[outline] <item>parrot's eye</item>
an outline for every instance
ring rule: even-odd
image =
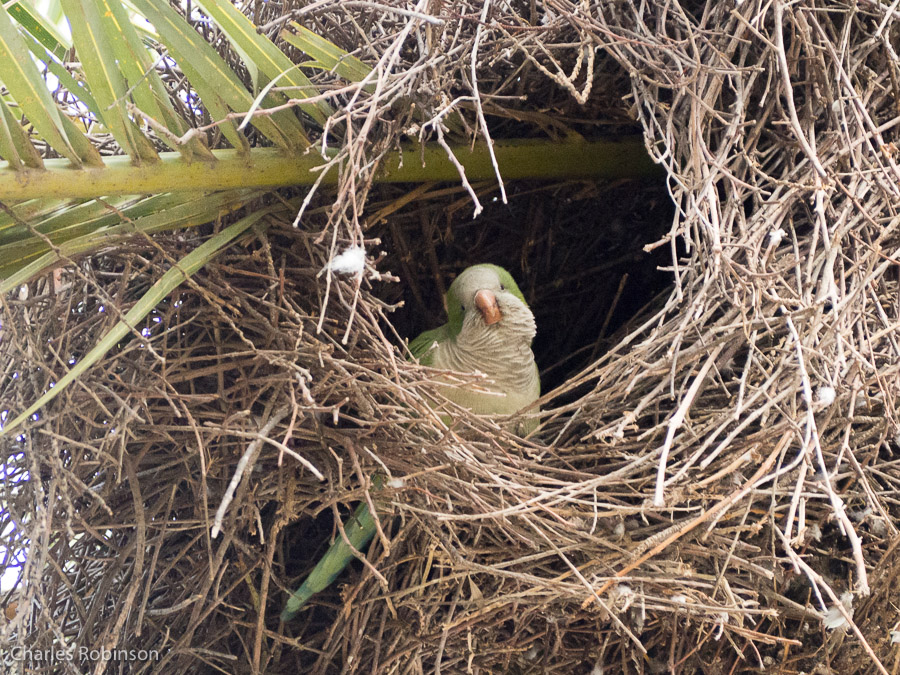
[[[465,306],[463,305],[459,306],[461,307],[461,310],[464,314],[465,310]]]
[[[505,285],[501,283],[500,286],[500,290],[503,291],[505,290]]]

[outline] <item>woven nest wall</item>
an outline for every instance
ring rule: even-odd
[[[43,649],[59,643],[92,648],[159,650],[160,658],[139,664],[110,661],[109,672],[523,672],[593,673],[888,672],[895,660],[898,448],[898,170],[893,143],[898,121],[897,11],[875,3],[572,3],[439,3],[440,26],[389,13],[375,22],[360,8],[309,13],[310,26],[348,50],[358,47],[360,24],[374,36],[360,58],[390,57],[395,73],[377,113],[346,111],[343,156],[353,167],[334,191],[318,190],[294,228],[300,197],[283,192],[284,207],[160,305],[152,319],[46,408],[18,438],[3,443],[6,545],[23,565],[21,584],[8,596],[4,640]],[[466,265],[487,260],[510,268],[538,317],[536,352],[544,384],[542,427],[524,440],[494,422],[461,415],[447,428],[425,403],[436,372],[407,362],[403,340],[443,321],[440,294]],[[482,99],[459,101],[461,132],[499,137],[640,132],[667,174],[658,182],[506,185],[508,205],[493,184],[372,187],[367,162],[446,108],[450,96],[470,96],[476,83]],[[134,242],[128,250],[94,258],[3,303],[2,409],[22,410],[83,355],[153,281],[202,239],[193,231]],[[326,549],[342,520],[364,499],[377,506],[379,530],[366,555],[287,626],[277,620],[283,601]],[[365,273],[353,278],[326,271],[334,255],[352,244],[368,252]],[[485,210],[473,221],[474,194]],[[376,491],[373,475],[392,478]]]

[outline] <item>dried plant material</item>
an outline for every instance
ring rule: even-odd
[[[818,3],[538,2],[390,2],[308,3],[291,15],[373,68],[375,88],[346,91],[318,144],[335,150],[338,185],[306,193],[165,302],[116,351],[40,413],[18,439],[3,439],[5,545],[23,566],[0,633],[5,643],[155,649],[160,658],[130,670],[149,672],[524,672],[891,672],[897,628],[900,344],[900,174],[895,149],[898,115],[897,11],[877,2]],[[497,183],[372,187],[379,156],[406,136],[566,135],[596,129],[601,118],[623,131],[636,119],[651,154],[664,168],[675,215],[669,233],[642,241],[665,265],[671,289],[626,322],[612,318],[640,258],[607,245],[600,232],[627,240],[661,193],[653,186],[505,185],[509,206],[503,206]],[[429,403],[448,374],[409,363],[403,340],[440,321],[439,293],[467,263],[518,262],[517,279],[536,314],[545,386],[541,429],[526,439],[447,404],[449,426]],[[0,365],[3,409],[25,410],[195,241],[169,234],[66,271],[59,293],[49,278],[4,301]],[[364,499],[378,516],[375,540],[333,587],[312,599],[289,626],[277,621],[283,602]],[[274,35],[289,18],[271,3],[258,3],[256,23]],[[602,275],[614,263],[626,272],[612,281]],[[614,200],[631,207],[612,218]],[[472,224],[476,201],[485,213]]]

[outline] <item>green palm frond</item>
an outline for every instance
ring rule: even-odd
[[[291,25],[296,32],[282,31],[281,37],[311,57],[313,61],[303,64],[308,67],[316,67],[335,72],[340,76],[351,82],[362,82],[372,73],[372,69],[361,61],[310,30],[293,21]],[[370,92],[374,90],[374,82],[366,85],[366,90]]]
[[[61,0],[60,6],[73,34],[71,42],[28,4],[18,1],[4,4],[0,11],[0,154],[0,199],[6,207],[0,215],[0,276],[6,288],[56,263],[62,250],[48,256],[49,246],[65,244],[65,251],[87,253],[127,232],[150,232],[204,223],[259,196],[255,190],[232,190],[228,196],[204,197],[205,207],[197,209],[199,197],[229,183],[215,180],[219,170],[234,171],[234,162],[254,165],[248,133],[259,133],[276,147],[286,164],[309,145],[309,128],[321,126],[334,110],[325,102],[293,106],[285,93],[246,86],[239,75],[182,14],[164,0]],[[257,86],[278,85],[308,99],[320,93],[304,73],[227,0],[206,0],[199,7],[231,42]],[[217,129],[238,152],[236,161],[220,163],[199,133],[188,133],[202,115],[217,122]],[[185,75],[196,99],[180,100],[165,85],[158,68],[162,62]],[[115,172],[123,164],[116,158],[101,158],[93,139],[104,132],[110,134],[127,157],[126,166],[136,170],[123,176]],[[238,130],[239,117],[252,110],[255,132]],[[45,162],[47,147],[64,159]],[[78,183],[96,185],[89,194],[79,193]],[[177,161],[159,150],[161,143],[177,154]],[[30,185],[37,192],[29,196],[20,189]],[[123,212],[111,204],[129,203]],[[144,171],[158,165],[164,172]],[[321,55],[311,55],[316,64],[322,61]],[[340,72],[345,77],[361,70]]]
[[[172,266],[140,299],[124,316],[89,352],[35,402],[4,426],[0,432],[0,436],[8,435],[37,411],[58,395],[92,365],[98,361],[115,346],[118,341],[134,330],[156,305],[166,297],[188,277],[205,265],[247,229],[267,214],[269,210],[262,210],[243,218],[212,237]]]

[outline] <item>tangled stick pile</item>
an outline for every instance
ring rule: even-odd
[[[898,617],[894,608],[900,440],[897,417],[900,299],[900,178],[893,141],[900,118],[899,12],[880,3],[672,3],[666,2],[420,3],[413,13],[404,11],[366,19],[362,7],[300,12],[301,21],[380,69],[381,87],[341,112],[345,171],[336,192],[317,192],[294,229],[295,201],[161,306],[152,322],[51,405],[3,457],[20,478],[7,481],[7,549],[26,554],[28,582],[17,601],[34,613],[30,642],[160,650],[145,672],[196,673],[201,662],[228,672],[812,672],[888,672]],[[372,160],[405,135],[596,133],[595,116],[625,129],[631,114],[663,167],[675,215],[670,233],[643,239],[668,265],[669,292],[622,325],[578,324],[599,288],[597,205],[622,196],[614,187],[510,187],[510,213],[487,203],[496,185],[371,188]],[[511,268],[539,317],[540,365],[551,370],[541,430],[523,441],[493,422],[460,416],[447,428],[424,401],[438,373],[407,362],[402,339],[440,322],[439,292],[465,264],[490,259]],[[96,341],[110,321],[195,242],[172,235],[69,272],[70,290],[52,294],[49,282],[4,305],[3,408],[21,409]],[[326,548],[341,519],[363,498],[378,506],[379,531],[366,557],[289,626],[277,624],[281,603]],[[329,272],[329,260],[351,245],[367,249],[366,267],[358,276]],[[554,324],[591,337],[576,345],[545,335]],[[555,321],[540,322],[552,298],[561,299]],[[469,223],[474,198],[487,207],[481,220]],[[383,489],[371,490],[375,473],[389,477]],[[618,239],[647,235],[622,226]],[[220,509],[221,534],[210,537]]]

